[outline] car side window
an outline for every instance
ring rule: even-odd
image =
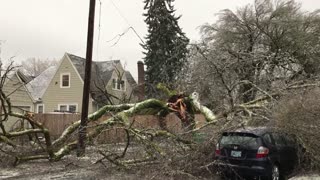
[[[282,147],[287,145],[286,140],[283,136],[284,135],[282,135],[278,133],[274,133],[273,136],[273,137],[275,141],[275,145],[278,147]]]
[[[262,136],[265,143],[269,144],[270,145],[274,145],[270,134],[268,133],[267,133]]]
[[[287,145],[292,146],[296,146],[296,144],[295,137],[293,135],[285,134],[285,138],[287,143]]]

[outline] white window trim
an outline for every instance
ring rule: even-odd
[[[71,84],[71,73],[61,73],[60,76],[60,88],[70,88]],[[68,75],[69,79],[69,86],[63,86],[63,77],[64,75]]]
[[[112,78],[111,82],[112,80],[111,84],[112,82],[112,89],[116,91],[118,91],[125,92],[127,87],[127,84],[125,80],[123,80],[121,81],[124,81],[124,89],[122,90],[123,89],[118,89],[113,87],[113,79],[116,79],[115,87],[117,87],[118,82],[117,84],[118,80],[120,80],[119,78]]]
[[[37,104],[36,109],[36,113],[39,113],[39,106],[43,106],[43,112],[41,113],[45,113],[45,105],[43,104]]]
[[[67,111],[69,111],[69,106],[73,106],[72,105],[76,106],[76,111],[74,112],[78,112],[78,104],[76,103],[71,103],[69,104],[58,104],[58,109],[60,112],[60,106],[67,106]]]

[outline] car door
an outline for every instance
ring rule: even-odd
[[[269,156],[272,162],[280,161],[279,160],[280,155],[279,157],[277,146],[276,148],[274,140],[272,137],[271,133],[264,133],[266,134],[262,135],[263,140],[266,146],[268,147],[269,151]]]
[[[292,135],[286,134],[282,134],[282,135],[285,140],[287,145],[286,148],[289,164],[288,168],[289,171],[293,171],[298,162],[298,151],[297,147],[298,147],[294,137]]]
[[[289,148],[285,139],[281,133],[272,133],[272,136],[274,140],[276,148],[277,148],[277,152],[279,155],[280,167],[283,172],[287,172],[290,168],[290,162],[292,165],[291,159],[291,155],[290,148]]]

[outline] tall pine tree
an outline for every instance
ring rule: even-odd
[[[175,12],[174,8],[172,4],[174,0],[144,0],[145,6],[144,8],[147,12],[143,15],[146,16],[145,21],[148,27],[148,34],[146,38],[147,40],[143,47],[145,50],[145,56],[144,60],[146,67],[146,82],[155,85],[161,82],[173,87],[178,75],[181,71],[182,67],[186,62],[186,56],[188,51],[187,47],[189,40],[182,31],[178,24],[178,20],[179,20],[181,16],[175,17],[174,11]]]

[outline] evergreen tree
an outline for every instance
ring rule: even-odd
[[[174,83],[183,66],[186,62],[186,56],[188,51],[187,47],[189,40],[182,31],[178,24],[180,17],[175,17],[173,4],[171,3],[175,0],[144,0],[145,5],[144,9],[148,12],[143,15],[146,16],[145,21],[148,27],[148,34],[146,38],[147,40],[143,47],[145,50],[145,56],[144,60],[146,67],[146,82],[155,85],[161,82],[165,83],[171,87],[174,87]]]

